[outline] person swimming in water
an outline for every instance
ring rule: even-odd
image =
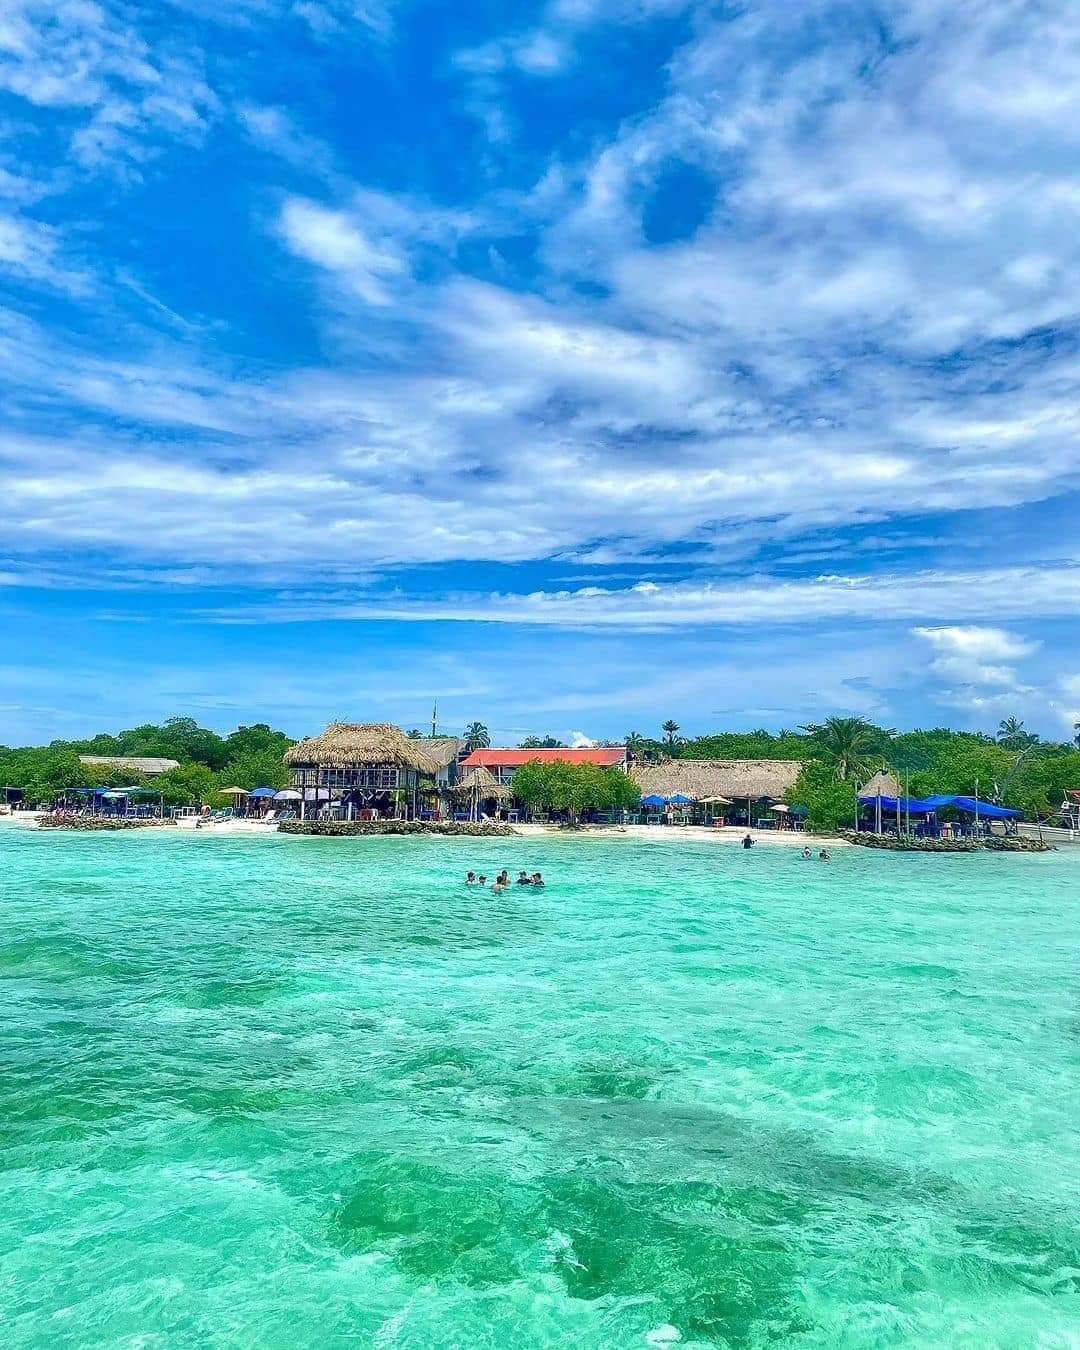
[[[482,874],[477,878],[477,884],[482,887],[486,887],[487,880],[486,875]]]
[[[830,855],[827,849],[822,848],[818,856],[820,861],[827,862],[831,861]]]
[[[531,879],[526,871],[520,871],[516,884],[527,886],[532,884]]]
[[[803,850],[801,855],[803,860],[810,860],[812,856],[809,846],[804,846]]]
[[[477,884],[477,879],[476,874],[472,871],[468,871],[465,880],[465,884],[469,886],[473,886]]]
[[[532,876],[530,884],[535,887],[544,887],[545,883],[540,872],[535,872]]]
[[[753,847],[755,842],[750,834],[747,833],[742,842],[742,847],[745,849],[749,849]]]

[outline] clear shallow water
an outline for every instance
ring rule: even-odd
[[[53,836],[3,829],[0,841],[0,1344],[30,1346],[866,1346],[1080,1346],[1080,858],[909,858],[844,850],[828,868],[781,850],[619,840],[335,840]],[[505,866],[544,870],[550,888],[495,897],[459,885],[465,869]]]

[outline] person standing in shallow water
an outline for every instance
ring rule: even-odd
[[[742,842],[742,847],[745,849],[749,849],[753,847],[755,842],[750,834],[748,832]]]

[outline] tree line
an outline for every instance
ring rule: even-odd
[[[264,723],[241,726],[224,737],[201,726],[192,718],[174,717],[159,724],[146,724],[115,734],[102,734],[83,740],[57,740],[44,747],[0,748],[0,786],[22,789],[28,801],[48,803],[75,787],[148,787],[163,797],[166,805],[183,805],[200,801],[212,801],[220,788],[237,786],[249,790],[259,786],[283,788],[288,779],[282,756],[295,740]],[[174,759],[180,767],[148,778],[124,769],[98,768],[80,763],[79,755]]]
[[[632,730],[618,744],[625,744],[632,758],[648,762],[668,757],[694,759],[780,759],[800,761],[803,768],[789,804],[807,806],[811,825],[828,830],[853,819],[857,789],[881,768],[891,772],[914,797],[940,792],[966,794],[1022,809],[1029,818],[1044,818],[1059,809],[1066,790],[1080,788],[1080,728],[1072,742],[1043,741],[1015,718],[1004,718],[994,735],[939,728],[901,732],[858,718],[829,718],[826,722],[773,732],[761,729],[684,737],[676,720],[668,719],[654,738]],[[145,724],[117,733],[23,748],[0,747],[0,785],[22,789],[30,802],[49,802],[72,787],[146,785],[161,793],[169,806],[211,800],[221,787],[285,786],[288,775],[281,758],[295,740],[265,723],[240,726],[224,737],[186,717],[172,717],[160,724]],[[534,809],[560,810],[613,809],[630,804],[625,776],[610,780],[598,798],[600,780],[588,765],[573,783],[564,766],[542,766],[552,771],[542,776],[531,764],[517,791]],[[175,758],[181,767],[142,782],[129,771],[91,771],[77,759],[80,754]],[[465,749],[483,748],[492,742],[486,725],[473,721],[464,731]],[[561,744],[554,736],[530,736],[522,742],[524,748],[554,748]]]

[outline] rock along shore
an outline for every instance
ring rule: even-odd
[[[889,851],[940,853],[971,853],[985,851],[1008,852],[1031,852],[1040,853],[1052,851],[1051,846],[1035,839],[1024,836],[992,836],[979,840],[917,839],[911,840],[889,836],[850,831],[841,831],[840,835],[845,841],[858,846]]]
[[[155,819],[136,819],[105,817],[75,817],[42,815],[37,822],[40,829],[60,829],[78,831],[113,832],[123,830],[154,828],[162,828],[165,822]]]
[[[405,821],[330,821],[287,821],[279,825],[278,833],[282,834],[327,837],[349,837],[375,835],[410,835],[427,834],[477,837],[512,836],[517,833],[510,825],[499,823],[480,823]]]

